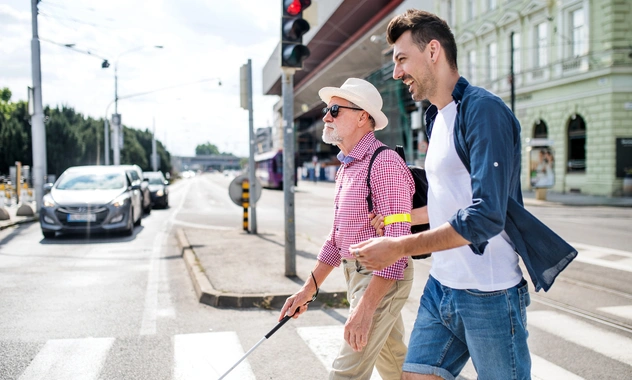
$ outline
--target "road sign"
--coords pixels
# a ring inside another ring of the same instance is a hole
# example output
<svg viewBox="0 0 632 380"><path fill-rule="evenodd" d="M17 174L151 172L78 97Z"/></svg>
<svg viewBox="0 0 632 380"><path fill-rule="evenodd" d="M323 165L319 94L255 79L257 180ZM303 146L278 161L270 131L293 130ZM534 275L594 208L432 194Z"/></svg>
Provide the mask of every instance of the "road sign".
<svg viewBox="0 0 632 380"><path fill-rule="evenodd" d="M241 174L232 181L229 186L229 195L232 201L237 205L242 207L242 182L248 180L248 174ZM261 196L262 188L260 181L256 178L256 185L253 190L252 186L250 186L250 191L254 191L255 201L257 203Z"/></svg>

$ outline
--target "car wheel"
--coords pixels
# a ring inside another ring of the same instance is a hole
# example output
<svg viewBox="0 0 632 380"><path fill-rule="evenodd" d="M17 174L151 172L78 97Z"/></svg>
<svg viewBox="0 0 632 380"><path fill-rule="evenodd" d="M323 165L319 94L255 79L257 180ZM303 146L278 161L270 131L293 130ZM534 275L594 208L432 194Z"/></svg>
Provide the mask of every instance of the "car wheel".
<svg viewBox="0 0 632 380"><path fill-rule="evenodd" d="M56 232L54 231L42 231L44 238L49 239L51 239L55 238L56 234Z"/></svg>
<svg viewBox="0 0 632 380"><path fill-rule="evenodd" d="M130 210L130 216L128 220L128 225L126 229L125 229L123 233L124 235L129 236L133 235L134 225L133 219L134 221L134 215L133 210Z"/></svg>
<svg viewBox="0 0 632 380"><path fill-rule="evenodd" d="M139 217L137 221L134 222L134 226L141 226L142 221L142 217Z"/></svg>

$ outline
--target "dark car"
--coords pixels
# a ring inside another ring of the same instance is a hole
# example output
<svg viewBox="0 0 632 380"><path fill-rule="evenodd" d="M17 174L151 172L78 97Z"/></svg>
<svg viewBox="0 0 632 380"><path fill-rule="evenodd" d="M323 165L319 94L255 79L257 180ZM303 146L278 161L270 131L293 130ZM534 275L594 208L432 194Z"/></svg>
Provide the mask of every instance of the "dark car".
<svg viewBox="0 0 632 380"><path fill-rule="evenodd" d="M68 168L54 184L47 184L43 187L47 192L43 198L43 204L40 210L40 224L44 238L54 238L57 232L72 232L83 233L113 231L121 231L130 236L133 232L134 227L141 224L142 212L140 188L140 183L134 183L131 177L123 168L116 166L80 166Z"/></svg>
<svg viewBox="0 0 632 380"><path fill-rule="evenodd" d="M168 185L169 183L164 176L163 173L158 171L159 172L143 172L143 177L148 181L149 189L151 196L152 202L154 206L158 206L163 208L167 208L169 204L169 190Z"/></svg>
<svg viewBox="0 0 632 380"><path fill-rule="evenodd" d="M149 188L147 181L143 180L143 173L141 168L137 165L119 165L127 171L132 178L134 184L137 180L140 185L140 189L142 198L142 204L143 212L146 214L150 214L152 207L152 203L151 196Z"/></svg>

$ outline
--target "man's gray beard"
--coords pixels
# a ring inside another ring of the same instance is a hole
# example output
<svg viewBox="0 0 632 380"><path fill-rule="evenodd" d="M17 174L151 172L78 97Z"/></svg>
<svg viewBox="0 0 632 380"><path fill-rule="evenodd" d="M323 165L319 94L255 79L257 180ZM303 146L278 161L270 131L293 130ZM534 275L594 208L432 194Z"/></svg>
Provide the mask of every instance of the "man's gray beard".
<svg viewBox="0 0 632 380"><path fill-rule="evenodd" d="M342 141L335 128L334 127L328 136L327 132L329 128L324 126L322 138L323 142L329 144L334 145L338 145L338 143Z"/></svg>

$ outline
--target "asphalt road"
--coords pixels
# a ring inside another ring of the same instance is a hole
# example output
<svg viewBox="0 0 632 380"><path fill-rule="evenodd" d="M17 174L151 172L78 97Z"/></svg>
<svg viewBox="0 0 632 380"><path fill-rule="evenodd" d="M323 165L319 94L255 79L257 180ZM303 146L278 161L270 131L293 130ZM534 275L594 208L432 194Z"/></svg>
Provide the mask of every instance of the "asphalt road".
<svg viewBox="0 0 632 380"><path fill-rule="evenodd" d="M182 226L241 226L241 209L229 200L227 187L232 178L217 174L206 174L171 185L170 209L153 211L131 237L113 236L62 236L53 240L43 239L38 224L23 225L0 232L0 379L215 379L275 325L278 311L254 309L227 310L208 307L197 302L189 276L179 255L173 235L173 229ZM577 260L563 273L549 293L533 293L528 315L535 379L629 379L632 372L632 225L632 210L594 207L529 207L531 211L570 242L578 243L581 261ZM250 355L227 379L323 379L339 344L346 313L345 309L314 309L297 320L292 320ZM296 232L319 242L327 235L331 221L332 184L299 183L296 199ZM283 231L283 191L265 189L257 205L258 231ZM429 269L428 262L415 261L416 285L403 313L406 326L412 326L422 288ZM470 363L462 375L462 379L477 378Z"/></svg>

